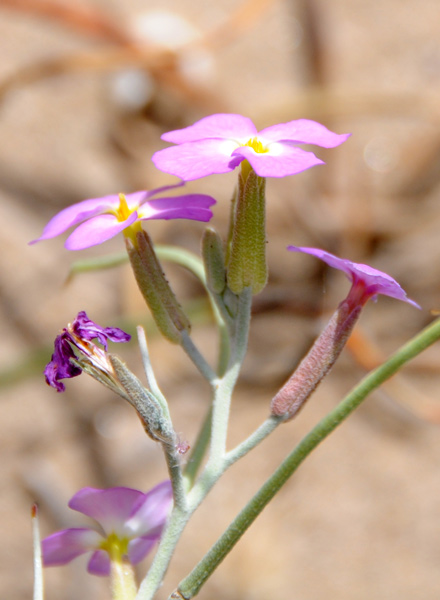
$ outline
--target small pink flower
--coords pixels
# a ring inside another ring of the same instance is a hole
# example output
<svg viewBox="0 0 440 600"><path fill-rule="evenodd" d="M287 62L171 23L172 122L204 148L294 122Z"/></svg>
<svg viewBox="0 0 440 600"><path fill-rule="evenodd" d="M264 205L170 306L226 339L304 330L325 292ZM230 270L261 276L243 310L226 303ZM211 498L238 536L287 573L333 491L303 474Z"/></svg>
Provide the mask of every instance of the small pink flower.
<svg viewBox="0 0 440 600"><path fill-rule="evenodd" d="M80 250L100 244L110 239L126 229L143 220L170 219L187 219L207 222L212 218L212 212L208 208L217 202L211 196L200 194L190 194L174 197L151 198L163 192L182 186L183 182L176 185L168 186L149 191L141 191L126 195L122 194L93 199L88 199L64 209L50 220L39 238L30 242L31 244L58 236L71 227L78 225L66 240L65 247L70 250Z"/></svg>
<svg viewBox="0 0 440 600"><path fill-rule="evenodd" d="M343 271L352 283L352 287L346 300L355 306L355 304L364 305L371 297L374 301L380 293L408 303L418 308L421 308L416 302L408 298L406 293L396 281L390 276L383 272L361 263L354 263L349 260L340 258L328 252L317 248L288 246L288 250L296 252L303 252L314 256L320 259L332 267Z"/></svg>
<svg viewBox="0 0 440 600"><path fill-rule="evenodd" d="M165 481L146 493L131 488L117 487L106 489L83 488L73 496L68 505L72 509L83 513L96 521L96 527L72 528L56 532L42 541L43 562L45 566L58 566L67 564L75 558L88 552L93 552L88 564L88 573L105 576L110 574L110 560L127 560L134 565L141 561L150 551L161 536L172 502L172 490L170 481Z"/></svg>
<svg viewBox="0 0 440 600"><path fill-rule="evenodd" d="M371 298L375 300L379 294L386 295L408 303L420 309L418 304L408 298L405 292L395 280L387 274L366 265L339 258L331 253L315 248L288 246L288 250L310 254L324 261L330 266L343 271L352 282L348 295L340 304L325 328L289 379L273 398L271 404L271 413L288 421L299 412L313 392L332 367L341 353L359 317L366 302Z"/></svg>
<svg viewBox="0 0 440 600"><path fill-rule="evenodd" d="M243 160L247 159L259 177L282 177L295 174L324 162L311 153L298 148L297 144L313 144L327 148L336 147L345 141L350 134L339 135L330 131L324 126L312 120L302 119L269 127L258 132L252 120L236 114L215 114L202 119L191 126L164 134L161 139L178 145L157 151L151 158L158 169L187 181L193 180L213 174L227 173L234 170Z"/></svg>

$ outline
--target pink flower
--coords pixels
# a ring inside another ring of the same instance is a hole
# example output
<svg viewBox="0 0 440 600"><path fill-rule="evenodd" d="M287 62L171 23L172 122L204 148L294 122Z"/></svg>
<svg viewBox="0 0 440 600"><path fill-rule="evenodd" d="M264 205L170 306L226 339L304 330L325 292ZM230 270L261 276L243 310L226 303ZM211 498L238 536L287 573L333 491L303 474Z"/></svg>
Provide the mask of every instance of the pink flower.
<svg viewBox="0 0 440 600"><path fill-rule="evenodd" d="M144 220L168 219L188 219L208 222L211 218L213 213L208 208L217 202L211 196L200 194L189 194L176 197L164 197L152 200L151 198L167 190L182 186L183 182L176 185L159 188L149 191L141 191L126 195L122 194L106 196L101 198L84 200L63 210L50 220L39 238L30 242L31 244L58 236L74 225L79 225L67 239L65 247L70 250L81 250L105 242L126 229Z"/></svg>
<svg viewBox="0 0 440 600"><path fill-rule="evenodd" d="M299 412L313 392L332 367L341 353L366 303L371 297L374 301L379 294L386 295L408 303L420 309L418 304L408 298L405 292L395 280L387 274L366 265L339 258L332 254L321 249L304 247L288 246L288 250L310 254L324 261L330 266L343 271L352 282L348 295L340 304L325 328L289 379L273 398L271 404L271 413L288 421Z"/></svg>
<svg viewBox="0 0 440 600"><path fill-rule="evenodd" d="M298 173L323 162L312 153L298 148L297 143L313 144L327 148L338 146L346 140L350 134L335 134L322 125L314 121L302 119L269 127L258 132L255 126L250 119L236 114L217 114L203 118L191 126L164 134L161 139L178 145L157 151L151 158L158 169L187 181L197 179L208 175L232 172L243 160L247 159L259 177L282 177Z"/></svg>
<svg viewBox="0 0 440 600"><path fill-rule="evenodd" d="M314 256L322 260L330 266L343 271L353 284L347 299L354 306L355 304L364 305L369 298L375 300L379 294L386 295L413 305L418 308L421 308L416 302L408 298L405 292L397 282L391 277L383 272L361 263L354 263L349 260L340 258L330 253L320 249L307 247L288 246L288 250L296 252L303 252Z"/></svg>
<svg viewBox="0 0 440 600"><path fill-rule="evenodd" d="M96 527L74 528L66 529L53 534L42 541L43 562L45 566L58 566L67 564L76 557L91 551L93 552L88 564L88 573L105 576L110 574L110 560L118 561L127 560L134 565L141 561L150 551L161 535L172 503L172 489L169 481L165 481L146 493L131 488L117 487L107 489L83 488L73 496L68 505L72 509L83 513L96 521Z"/></svg>

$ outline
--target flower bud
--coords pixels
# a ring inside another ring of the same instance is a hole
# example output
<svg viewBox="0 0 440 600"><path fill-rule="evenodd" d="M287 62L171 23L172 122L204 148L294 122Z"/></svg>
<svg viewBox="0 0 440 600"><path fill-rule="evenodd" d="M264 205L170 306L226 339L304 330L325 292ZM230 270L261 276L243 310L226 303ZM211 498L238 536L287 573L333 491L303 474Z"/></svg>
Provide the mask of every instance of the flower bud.
<svg viewBox="0 0 440 600"><path fill-rule="evenodd" d="M140 290L151 311L153 317L161 333L170 341L174 343L180 343L182 330L190 331L190 322L178 302L165 277L148 235L144 230L136 234L136 246L128 238L126 242L129 258Z"/></svg>
<svg viewBox="0 0 440 600"><path fill-rule="evenodd" d="M202 255L204 263L208 288L214 293L221 294L225 288L226 282L225 260L223 248L223 243L217 232L213 229L208 227L205 231L202 240Z"/></svg>
<svg viewBox="0 0 440 600"><path fill-rule="evenodd" d="M233 293L240 294L245 287L251 286L254 295L262 291L267 281L266 246L265 213L265 178L258 176L246 161L242 162L242 170L239 176L239 184L234 217L232 221L233 225L227 271L227 280L228 286Z"/></svg>
<svg viewBox="0 0 440 600"><path fill-rule="evenodd" d="M339 356L360 314L362 307L357 305L354 310L345 299L333 315L326 327L303 360L287 382L271 401L271 414L290 420L296 415L325 376L330 370Z"/></svg>

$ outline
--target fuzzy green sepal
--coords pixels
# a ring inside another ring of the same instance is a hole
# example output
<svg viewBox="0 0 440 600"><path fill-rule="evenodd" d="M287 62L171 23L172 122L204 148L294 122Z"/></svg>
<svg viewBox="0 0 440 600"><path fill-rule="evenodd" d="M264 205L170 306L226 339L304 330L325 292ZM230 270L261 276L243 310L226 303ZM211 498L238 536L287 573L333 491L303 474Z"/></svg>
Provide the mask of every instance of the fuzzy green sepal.
<svg viewBox="0 0 440 600"><path fill-rule="evenodd" d="M207 285L210 290L217 294L221 294L226 286L226 277L225 260L222 240L216 231L211 228L207 228L204 233L202 239L202 255L204 263Z"/></svg>
<svg viewBox="0 0 440 600"><path fill-rule="evenodd" d="M233 228L227 270L227 283L229 288L233 293L238 295L247 287L251 287L253 295L258 294L265 286L267 281L266 244L265 209L265 178L260 177L251 169L243 169L239 176L239 183L233 223Z"/></svg>
<svg viewBox="0 0 440 600"><path fill-rule="evenodd" d="M190 322L177 300L166 279L155 253L151 240L145 230L136 234L136 246L130 239L126 240L127 251L138 286L144 298L161 333L170 341L174 343L181 343L181 331L190 331Z"/></svg>

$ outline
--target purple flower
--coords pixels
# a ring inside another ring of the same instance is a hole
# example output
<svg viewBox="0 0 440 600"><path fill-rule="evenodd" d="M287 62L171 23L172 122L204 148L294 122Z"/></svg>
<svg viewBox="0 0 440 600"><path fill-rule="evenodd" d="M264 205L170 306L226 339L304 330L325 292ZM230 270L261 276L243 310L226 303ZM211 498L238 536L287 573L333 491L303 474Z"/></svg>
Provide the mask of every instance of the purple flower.
<svg viewBox="0 0 440 600"><path fill-rule="evenodd" d="M64 392L65 386L59 380L78 376L83 371L71 362L71 358L76 359L72 346L76 347L83 353L87 355L91 362L105 365L104 370L108 369L105 353L90 342L96 338L104 347L107 352L108 340L118 343L130 341L131 336L118 328L103 328L89 319L85 311L80 311L72 324L63 329L62 333L56 337L54 345L54 352L44 371L47 383L59 392Z"/></svg>
<svg viewBox="0 0 440 600"><path fill-rule="evenodd" d="M197 179L208 175L231 172L246 158L259 177L282 177L298 173L323 162L311 152L304 151L295 145L302 143L313 144L327 148L336 147L345 141L351 134L335 134L322 125L312 120L302 119L269 127L258 132L255 126L250 119L236 114L217 114L203 118L191 126L164 134L161 139L178 145L157 151L151 158L158 169L187 181Z"/></svg>
<svg viewBox="0 0 440 600"><path fill-rule="evenodd" d="M115 327L114 328L110 327L103 328L89 319L85 311L80 311L72 324L72 334L82 339L83 340L90 341L97 338L107 352L108 346L107 340L117 343L122 342L122 343L127 342L131 339L131 336L120 329Z"/></svg>
<svg viewBox="0 0 440 600"><path fill-rule="evenodd" d="M78 556L92 551L93 553L88 563L88 573L105 576L110 574L110 561L120 562L127 560L134 565L141 561L149 552L161 536L172 502L172 489L169 481L165 481L146 493L131 488L117 487L107 489L83 488L73 496L68 505L71 509L81 512L97 521L96 527L66 529L53 534L42 541L43 562L45 566L54 566L65 565Z"/></svg>
<svg viewBox="0 0 440 600"><path fill-rule="evenodd" d="M364 305L370 298L375 299L380 294L386 295L408 303L420 309L418 304L408 298L405 292L395 280L385 273L366 265L339 258L328 252L315 248L288 246L288 250L310 254L322 260L330 266L343 271L351 281L352 285L347 297L340 303L336 311L323 331L289 379L274 397L271 403L272 414L289 421L299 412L313 392L332 367L341 353L362 311Z"/></svg>
<svg viewBox="0 0 440 600"><path fill-rule="evenodd" d="M330 266L343 271L352 282L352 287L346 300L353 305L363 305L371 298L376 299L379 294L386 295L413 305L418 308L421 308L417 303L407 297L406 293L394 279L385 273L362 263L355 263L346 259L342 259L330 253L320 249L307 247L288 246L288 250L296 252L303 252L314 256L322 260Z"/></svg>
<svg viewBox="0 0 440 600"><path fill-rule="evenodd" d="M79 225L66 240L65 247L70 250L81 250L105 242L130 227L139 226L139 222L145 220L168 219L186 219L202 221L210 221L213 212L208 208L217 202L211 196L200 194L189 194L176 197L165 197L151 200L152 197L170 189L182 186L182 182L176 185L168 186L149 191L142 191L129 194L110 195L100 198L84 200L63 210L50 220L39 238L29 244L55 237L63 233L72 226Z"/></svg>

